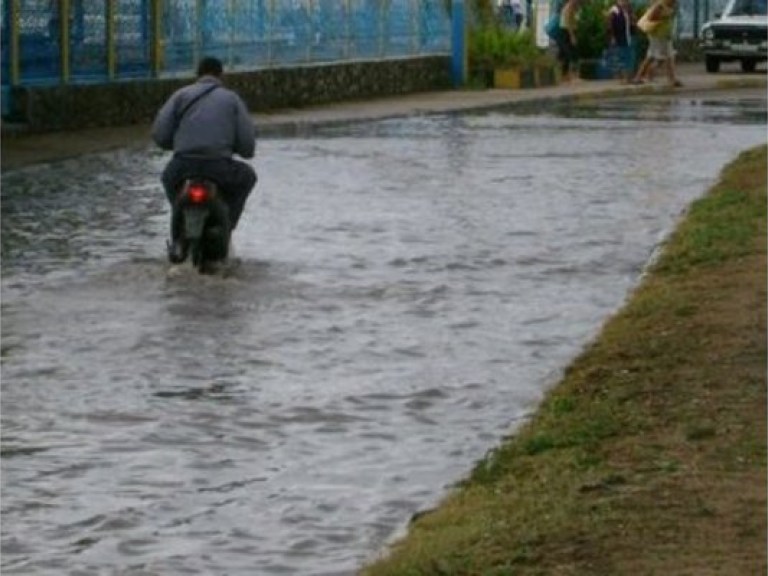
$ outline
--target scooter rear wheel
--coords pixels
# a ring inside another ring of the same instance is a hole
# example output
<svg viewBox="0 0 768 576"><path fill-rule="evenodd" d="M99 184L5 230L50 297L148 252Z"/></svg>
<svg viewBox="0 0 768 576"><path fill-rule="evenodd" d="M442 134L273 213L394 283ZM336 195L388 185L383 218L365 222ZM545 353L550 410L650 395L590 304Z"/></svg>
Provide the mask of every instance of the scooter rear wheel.
<svg viewBox="0 0 768 576"><path fill-rule="evenodd" d="M190 241L190 245L189 248L192 264L199 272L203 273L205 261L203 253L203 249L202 244L200 239L195 239Z"/></svg>

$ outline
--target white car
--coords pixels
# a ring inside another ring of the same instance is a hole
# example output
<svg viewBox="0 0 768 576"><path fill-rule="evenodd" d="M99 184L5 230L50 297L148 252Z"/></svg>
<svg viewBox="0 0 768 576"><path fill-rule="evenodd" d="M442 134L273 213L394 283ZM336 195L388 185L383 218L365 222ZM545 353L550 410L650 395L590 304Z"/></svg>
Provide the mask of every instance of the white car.
<svg viewBox="0 0 768 576"><path fill-rule="evenodd" d="M740 61L742 70L746 72L754 71L758 63L766 61L768 45L768 17L766 7L766 0L729 0L722 15L717 15L716 19L705 23L701 29L700 46L705 56L706 70L711 73L719 72L721 62Z"/></svg>

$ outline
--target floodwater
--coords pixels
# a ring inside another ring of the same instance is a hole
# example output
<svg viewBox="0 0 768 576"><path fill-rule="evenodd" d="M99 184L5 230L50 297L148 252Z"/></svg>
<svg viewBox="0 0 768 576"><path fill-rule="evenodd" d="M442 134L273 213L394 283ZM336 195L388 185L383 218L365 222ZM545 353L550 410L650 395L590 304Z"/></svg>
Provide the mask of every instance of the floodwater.
<svg viewBox="0 0 768 576"><path fill-rule="evenodd" d="M691 97L596 101L540 109L407 118L322 129L306 136L263 139L256 164L261 180L235 235L237 264L218 276L201 277L185 267L170 273L163 256L168 215L157 179L165 157L151 150L124 150L2 174L2 573L36 575L349 575L403 530L413 513L433 505L481 457L533 410L547 388L623 302L658 245L689 203L712 185L722 167L742 150L765 142L766 94L749 92L725 102Z"/></svg>

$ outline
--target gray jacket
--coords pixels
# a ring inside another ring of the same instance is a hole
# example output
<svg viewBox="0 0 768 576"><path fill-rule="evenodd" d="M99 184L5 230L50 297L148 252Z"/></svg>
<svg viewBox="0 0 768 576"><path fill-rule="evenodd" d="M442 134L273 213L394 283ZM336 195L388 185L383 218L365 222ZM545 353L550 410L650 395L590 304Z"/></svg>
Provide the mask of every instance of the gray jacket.
<svg viewBox="0 0 768 576"><path fill-rule="evenodd" d="M245 104L235 92L224 87L219 79L212 76L203 76L194 83L177 90L166 102L159 111L154 121L151 134L156 144L165 150L172 150L177 154L208 158L230 158L234 153L244 158L252 158L255 152L256 138L256 128ZM200 93L210 88L215 83L217 87L194 103L179 121L178 117L187 104Z"/></svg>

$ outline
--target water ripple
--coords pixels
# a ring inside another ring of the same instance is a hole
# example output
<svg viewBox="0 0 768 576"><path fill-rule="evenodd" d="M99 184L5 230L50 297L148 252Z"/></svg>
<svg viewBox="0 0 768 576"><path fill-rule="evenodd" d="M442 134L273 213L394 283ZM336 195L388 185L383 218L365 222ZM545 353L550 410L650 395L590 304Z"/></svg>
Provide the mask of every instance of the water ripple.
<svg viewBox="0 0 768 576"><path fill-rule="evenodd" d="M202 277L186 267L169 271L163 257L168 215L158 179L165 157L148 149L113 152L2 174L2 476L2 573L53 575L347 575L402 531L415 513L431 506L490 448L528 417L544 393L636 283L648 258L688 204L714 180L720 167L747 146L765 142L765 96L723 103L689 97L589 102L570 107L393 120L318 130L312 137L264 140L256 164L261 179L235 236L236 260L218 276Z"/></svg>

